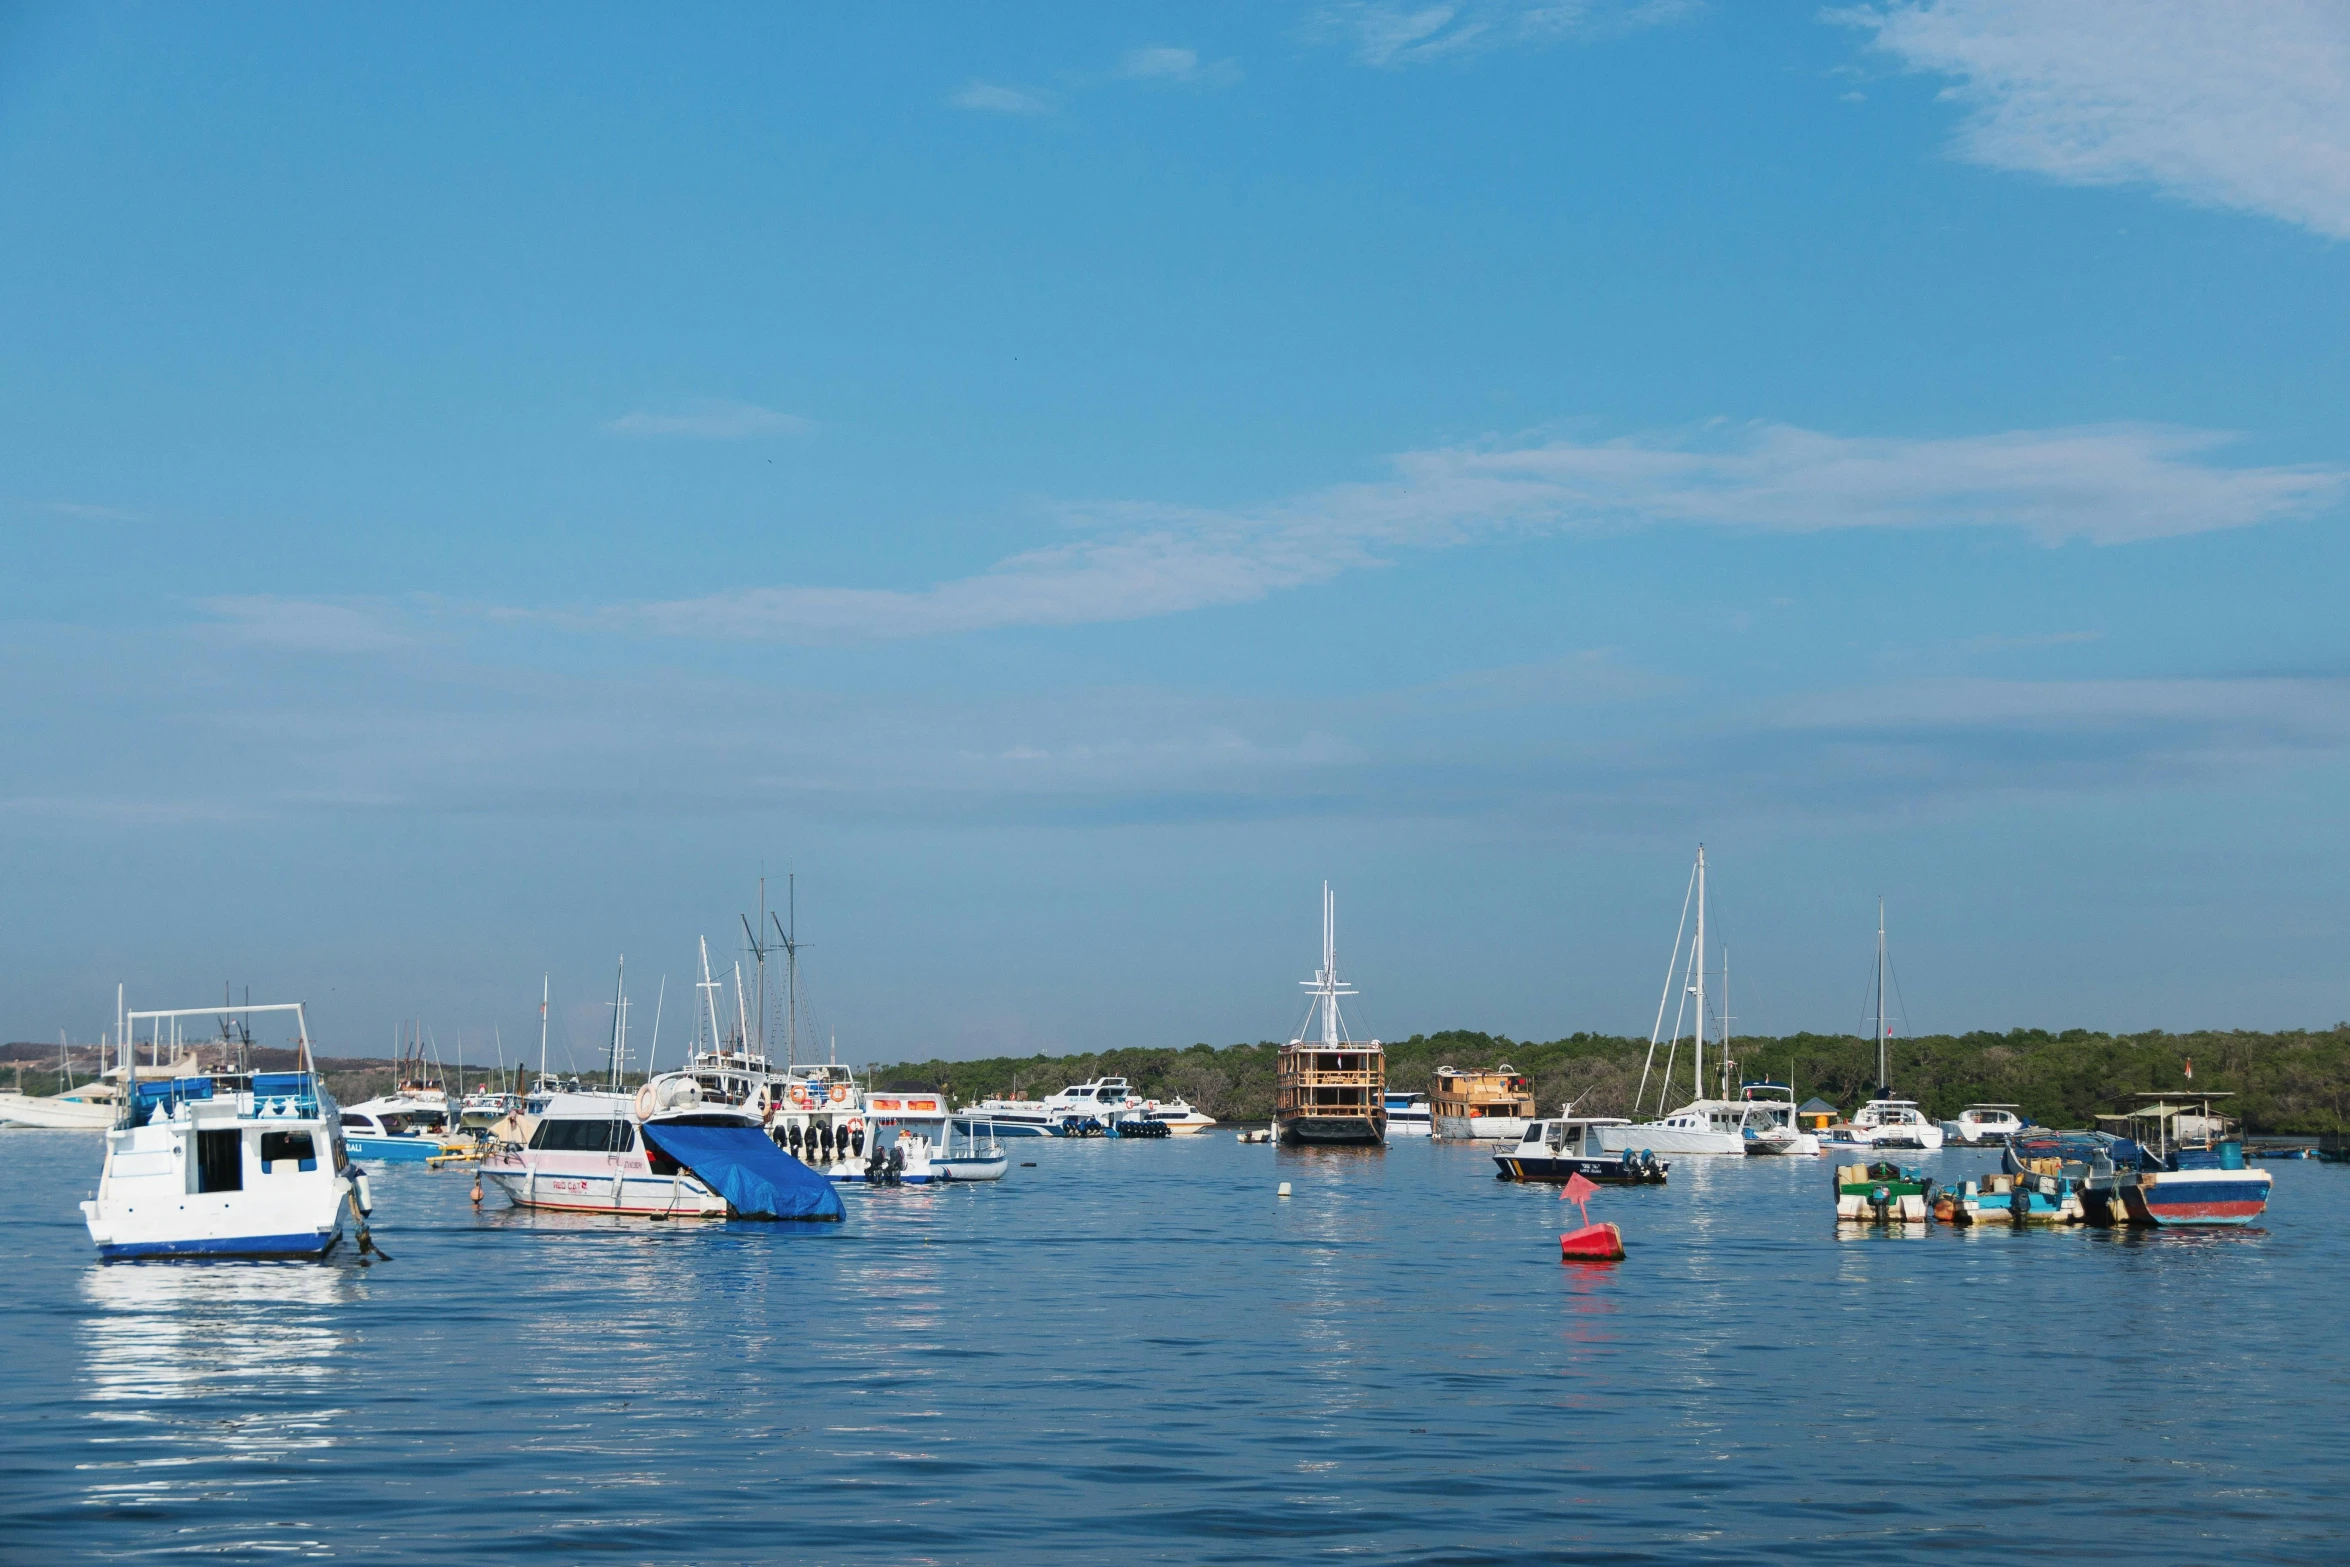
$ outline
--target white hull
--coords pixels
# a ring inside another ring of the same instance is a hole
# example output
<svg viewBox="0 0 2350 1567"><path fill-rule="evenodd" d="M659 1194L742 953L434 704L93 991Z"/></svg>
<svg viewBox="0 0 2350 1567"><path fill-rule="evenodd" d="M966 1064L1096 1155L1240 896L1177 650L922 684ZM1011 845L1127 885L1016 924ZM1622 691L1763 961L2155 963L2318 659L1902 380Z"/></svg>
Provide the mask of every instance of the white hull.
<svg viewBox="0 0 2350 1567"><path fill-rule="evenodd" d="M1527 1117L1505 1116L1463 1117L1442 1116L1434 1118L1434 1135L1450 1140L1496 1141L1515 1143L1521 1140L1531 1120Z"/></svg>
<svg viewBox="0 0 2350 1567"><path fill-rule="evenodd" d="M1944 1134L1938 1125L1891 1126L1874 1128L1852 1127L1848 1137L1838 1137L1833 1140L1846 1146L1913 1151L1932 1151L1941 1149L1945 1144Z"/></svg>
<svg viewBox="0 0 2350 1567"><path fill-rule="evenodd" d="M46 1129L103 1130L112 1124L116 1113L112 1105L59 1097L35 1097L9 1092L0 1092L0 1125Z"/></svg>
<svg viewBox="0 0 2350 1567"><path fill-rule="evenodd" d="M1747 1141L1745 1152L1757 1156L1793 1156L1802 1157L1817 1156L1821 1151L1820 1139L1814 1134L1806 1132L1781 1133L1775 1134L1763 1134Z"/></svg>
<svg viewBox="0 0 2350 1567"><path fill-rule="evenodd" d="M616 1173L611 1175L543 1174L527 1169L483 1169L483 1175L505 1193L515 1207L537 1210L653 1218L726 1218L726 1201L689 1174L662 1176Z"/></svg>
<svg viewBox="0 0 2350 1567"><path fill-rule="evenodd" d="M1428 1138L1434 1134L1431 1120L1401 1118L1391 1111L1388 1119L1387 1134L1390 1140L1398 1138Z"/></svg>
<svg viewBox="0 0 2350 1567"><path fill-rule="evenodd" d="M1747 1152L1741 1132L1663 1126L1659 1123L1600 1128L1601 1147L1609 1153L1646 1151L1662 1155L1743 1155Z"/></svg>

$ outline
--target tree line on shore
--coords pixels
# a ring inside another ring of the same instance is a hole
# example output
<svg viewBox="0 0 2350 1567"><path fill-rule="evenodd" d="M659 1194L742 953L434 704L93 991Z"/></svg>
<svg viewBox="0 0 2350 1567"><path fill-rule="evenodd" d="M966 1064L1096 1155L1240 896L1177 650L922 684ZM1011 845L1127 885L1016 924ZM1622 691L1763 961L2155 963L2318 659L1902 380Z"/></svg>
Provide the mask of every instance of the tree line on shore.
<svg viewBox="0 0 2350 1567"><path fill-rule="evenodd" d="M1891 1086L1935 1118L1948 1118L1971 1102L2012 1102L2042 1125L2092 1126L2096 1115L2124 1108L2138 1091L2233 1093L2229 1108L2255 1133L2316 1134L2350 1131L2350 1023L2327 1030L2108 1033L2027 1029L1894 1039L1889 1049ZM1265 1121L1274 1113L1276 1043L1127 1049L1082 1054L900 1063L875 1069L876 1083L946 1089L959 1104L989 1097L1039 1096L1099 1076L1125 1076L1148 1098L1182 1097L1220 1121ZM1650 1045L1647 1040L1582 1032L1543 1043L1459 1029L1385 1044L1390 1090L1430 1091L1439 1067L1488 1068L1506 1063L1529 1077L1543 1115L1571 1100L1581 1114L1632 1115ZM1819 1097L1849 1114L1877 1087L1876 1050L1865 1037L1801 1034L1732 1040L1732 1081L1763 1078L1792 1085L1799 1098ZM1671 1054L1672 1081L1661 1083L1669 1047L1658 1046L1640 1113L1656 1115L1661 1088L1669 1110L1694 1097L1687 1040ZM1720 1088L1719 1062L1709 1043L1707 1092Z"/></svg>

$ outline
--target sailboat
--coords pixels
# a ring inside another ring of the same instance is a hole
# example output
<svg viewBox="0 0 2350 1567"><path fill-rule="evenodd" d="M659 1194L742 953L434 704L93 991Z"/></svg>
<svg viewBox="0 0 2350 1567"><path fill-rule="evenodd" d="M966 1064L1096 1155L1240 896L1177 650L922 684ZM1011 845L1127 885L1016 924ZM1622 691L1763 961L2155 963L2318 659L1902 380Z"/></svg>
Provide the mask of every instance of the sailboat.
<svg viewBox="0 0 2350 1567"><path fill-rule="evenodd" d="M1658 1109L1666 1102L1683 1012L1694 1001L1694 1047L1690 1082L1693 1099L1654 1120L1600 1127L1601 1147L1610 1152L1745 1155L1749 1150L1749 1128L1759 1135L1774 1130L1781 1107L1769 1101L1729 1098L1726 1079L1715 1096L1708 1096L1705 1063L1709 1012L1706 987L1707 867L1705 847L1698 846L1681 927L1676 936L1639 1091L1635 1096L1634 1115L1638 1116L1662 1035L1663 1014L1678 970L1682 983L1683 1009L1677 1009L1664 1072L1659 1078ZM1694 936L1685 950L1681 943L1692 901L1696 912ZM1725 1079L1729 1065L1722 1037L1716 1036L1717 1053Z"/></svg>
<svg viewBox="0 0 2350 1567"><path fill-rule="evenodd" d="M1945 1134L1940 1124L1928 1118L1914 1101L1897 1097L1889 1084L1889 1029L1886 1004L1888 970L1884 900L1880 897L1874 989L1875 1005L1874 1025L1878 1052L1878 1084L1873 1098L1853 1116L1849 1126L1830 1128L1827 1140L1833 1144L1936 1151L1944 1146Z"/></svg>
<svg viewBox="0 0 2350 1567"><path fill-rule="evenodd" d="M1277 1065L1277 1132L1284 1143L1383 1145L1386 1127L1384 1051L1380 1041L1356 1042L1349 1037L1340 1012L1339 997L1357 993L1337 979L1335 959L1335 902L1327 881L1323 889L1323 960L1313 979L1302 983L1311 996L1304 1029L1280 1050ZM1319 1039L1308 1041L1317 1013L1320 1018Z"/></svg>

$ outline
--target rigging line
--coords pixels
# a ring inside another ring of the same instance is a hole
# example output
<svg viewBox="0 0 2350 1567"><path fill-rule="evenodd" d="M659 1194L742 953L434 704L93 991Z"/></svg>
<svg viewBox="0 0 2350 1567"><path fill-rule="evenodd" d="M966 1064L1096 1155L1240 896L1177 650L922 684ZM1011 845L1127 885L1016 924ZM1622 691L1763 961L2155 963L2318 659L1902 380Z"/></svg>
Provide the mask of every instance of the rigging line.
<svg viewBox="0 0 2350 1567"><path fill-rule="evenodd" d="M1668 1054L1668 1064L1659 1084L1658 1115L1666 1114L1672 1063L1677 1057L1677 1047L1691 995L1691 974L1690 965L1697 961L1696 938L1692 932L1688 947L1689 960L1681 965L1680 975L1681 981L1680 999L1675 1012L1675 1026ZM1682 955L1677 942L1676 959L1680 959ZM1703 1096L1701 1084L1698 1095Z"/></svg>
<svg viewBox="0 0 2350 1567"><path fill-rule="evenodd" d="M1670 994L1674 969L1679 960L1682 937L1686 931L1689 906L1694 896L1696 880L1696 869L1693 861L1685 894L1684 905L1660 995L1659 1005L1644 1066L1640 1087L1635 1096L1634 1113L1638 1115L1653 1061L1653 1052L1661 1033L1665 1001Z"/></svg>

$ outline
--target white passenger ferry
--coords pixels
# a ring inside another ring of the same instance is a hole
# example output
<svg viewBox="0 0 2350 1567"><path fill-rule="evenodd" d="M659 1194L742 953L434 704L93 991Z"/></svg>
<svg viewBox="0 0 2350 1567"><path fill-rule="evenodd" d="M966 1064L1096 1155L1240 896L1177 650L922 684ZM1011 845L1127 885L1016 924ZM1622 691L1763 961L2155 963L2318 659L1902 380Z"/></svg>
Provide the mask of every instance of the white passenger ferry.
<svg viewBox="0 0 2350 1567"><path fill-rule="evenodd" d="M294 1072L192 1075L165 1081L134 1082L110 1131L97 1192L80 1206L92 1240L106 1260L158 1257L318 1257L332 1249L341 1238L347 1207L360 1215L362 1247L369 1202L365 1175L349 1161L334 1100L316 1073L301 1003L128 1013L119 1036L133 1052L139 1023L158 1027L184 1017L291 1011L297 1027L299 1069Z"/></svg>

